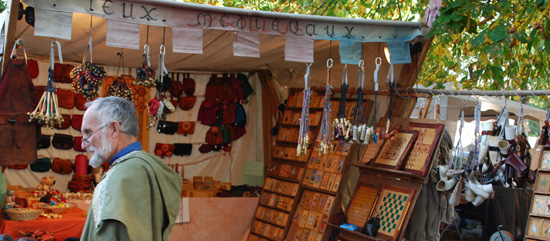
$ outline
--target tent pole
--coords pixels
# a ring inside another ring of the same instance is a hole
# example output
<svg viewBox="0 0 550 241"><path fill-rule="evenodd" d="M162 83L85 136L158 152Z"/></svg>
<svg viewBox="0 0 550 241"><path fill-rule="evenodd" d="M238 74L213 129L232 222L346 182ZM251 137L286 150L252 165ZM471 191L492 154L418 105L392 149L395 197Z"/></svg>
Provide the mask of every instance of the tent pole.
<svg viewBox="0 0 550 241"><path fill-rule="evenodd" d="M439 94L446 95L455 95L462 96L460 95L468 96L472 95L477 96L539 96L550 95L550 91L546 90L513 90L509 91L499 90L490 91L472 90L452 90L430 89L424 89L410 88L411 87L403 89L395 89L396 92L402 95L406 92L408 96L413 96L424 97L418 94L430 94L435 95Z"/></svg>
<svg viewBox="0 0 550 241"><path fill-rule="evenodd" d="M15 37L17 27L19 6L20 0L11 0L9 6L8 4L6 10L9 11L9 20L7 28L7 32L5 40L4 51L2 58L1 69L0 71L3 73L9 59L11 57L10 54L16 40Z"/></svg>

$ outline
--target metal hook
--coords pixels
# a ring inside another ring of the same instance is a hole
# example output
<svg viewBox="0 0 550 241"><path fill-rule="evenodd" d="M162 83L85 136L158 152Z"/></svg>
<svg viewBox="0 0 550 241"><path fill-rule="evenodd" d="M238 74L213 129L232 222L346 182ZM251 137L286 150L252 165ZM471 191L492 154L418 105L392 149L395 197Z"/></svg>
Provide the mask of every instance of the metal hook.
<svg viewBox="0 0 550 241"><path fill-rule="evenodd" d="M333 61L330 57L327 61L327 68L330 69L331 69L333 65Z"/></svg>

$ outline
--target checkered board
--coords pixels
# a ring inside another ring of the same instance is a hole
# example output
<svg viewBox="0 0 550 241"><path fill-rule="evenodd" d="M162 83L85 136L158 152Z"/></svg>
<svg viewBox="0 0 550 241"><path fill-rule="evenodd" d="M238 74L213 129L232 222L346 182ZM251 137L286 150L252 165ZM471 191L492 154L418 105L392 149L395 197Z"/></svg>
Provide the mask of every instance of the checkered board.
<svg viewBox="0 0 550 241"><path fill-rule="evenodd" d="M380 225L377 236L383 238L390 240L397 240L401 230L401 228L407 214L414 193L414 189L409 189L386 185L385 184L376 208L378 216L380 219Z"/></svg>

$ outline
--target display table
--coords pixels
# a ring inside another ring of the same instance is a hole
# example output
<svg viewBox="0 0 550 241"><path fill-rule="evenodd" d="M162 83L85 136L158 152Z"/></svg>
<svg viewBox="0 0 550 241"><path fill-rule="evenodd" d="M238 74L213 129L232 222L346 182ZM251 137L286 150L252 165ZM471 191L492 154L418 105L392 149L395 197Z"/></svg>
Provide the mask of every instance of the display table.
<svg viewBox="0 0 550 241"><path fill-rule="evenodd" d="M259 198L258 197L248 198L235 197L237 198L189 198L189 208L190 222L174 225L170 238L171 241L178 241L182 240L189 241L199 240L234 241L246 241ZM37 220L25 221L13 221L0 218L0 232L9 234L13 237L19 237L19 231L34 231L39 228L47 232L53 233L59 241L69 237L80 237L87 217L80 216L84 212L81 208L86 208L89 204L90 200L77 202L78 207L67 210L61 219L47 219L40 216Z"/></svg>
<svg viewBox="0 0 550 241"><path fill-rule="evenodd" d="M170 237L170 241L202 241L206 240L227 241L246 241L253 219L255 210L259 200L259 197L245 198L238 197L234 198L189 198L189 210L190 222L182 224L178 224L174 225Z"/></svg>
<svg viewBox="0 0 550 241"><path fill-rule="evenodd" d="M23 221L17 221L7 220L2 216L0 219L0 232L8 234L15 238L20 236L19 231L33 231L40 229L53 234L58 240L64 240L69 237L80 237L86 220L86 216L82 216L83 210L77 207L65 211L62 215L62 219L48 219L40 216L37 220Z"/></svg>

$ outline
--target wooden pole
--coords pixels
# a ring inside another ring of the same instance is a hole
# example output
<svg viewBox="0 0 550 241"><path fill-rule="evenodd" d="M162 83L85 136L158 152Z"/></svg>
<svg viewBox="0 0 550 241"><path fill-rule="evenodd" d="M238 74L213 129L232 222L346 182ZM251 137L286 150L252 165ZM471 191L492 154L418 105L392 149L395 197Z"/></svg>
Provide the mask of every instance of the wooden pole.
<svg viewBox="0 0 550 241"><path fill-rule="evenodd" d="M18 20L17 19L19 7L20 0L11 0L9 5L7 6L6 11L9 11L9 20L7 28L7 32L5 42L4 48L4 52L2 57L1 70L3 74L4 69L7 65L7 63L11 57L10 55L14 44L16 40L15 35Z"/></svg>

